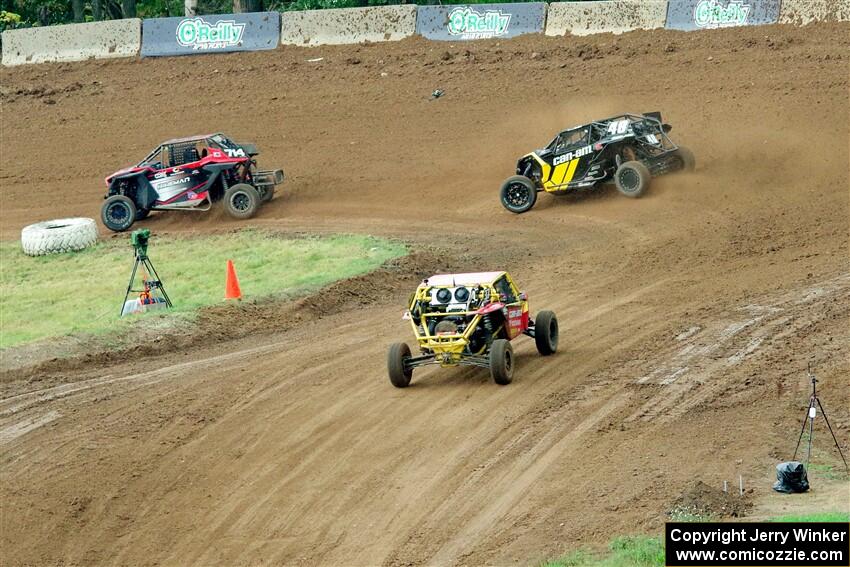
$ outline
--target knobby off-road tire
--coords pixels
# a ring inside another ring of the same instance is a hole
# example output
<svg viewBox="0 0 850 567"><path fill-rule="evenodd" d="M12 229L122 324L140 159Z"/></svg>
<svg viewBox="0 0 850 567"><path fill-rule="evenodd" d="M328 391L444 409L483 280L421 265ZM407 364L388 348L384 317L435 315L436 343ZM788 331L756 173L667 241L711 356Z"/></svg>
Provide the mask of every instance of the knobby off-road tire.
<svg viewBox="0 0 850 567"><path fill-rule="evenodd" d="M694 154L687 148L680 145L676 151L676 152L682 163L682 171L687 172L691 172L695 170L696 163Z"/></svg>
<svg viewBox="0 0 850 567"><path fill-rule="evenodd" d="M23 251L26 255L35 256L81 250L94 245L97 241L97 227L94 219L86 218L68 218L42 222L30 225L22 229L21 236L21 243Z"/></svg>
<svg viewBox="0 0 850 567"><path fill-rule="evenodd" d="M648 188L651 180L651 175L647 167L642 163L638 161L629 161L621 164L615 173L614 178L617 189L623 194L631 198L637 198L644 194Z"/></svg>
<svg viewBox="0 0 850 567"><path fill-rule="evenodd" d="M106 227L115 232L120 232L125 231L131 227L136 219L137 209L132 199L122 195L113 195L106 200L103 205L101 211L101 217L102 221Z"/></svg>
<svg viewBox="0 0 850 567"><path fill-rule="evenodd" d="M534 206L537 196L537 189L534 183L528 178L524 176L519 175L508 178L503 184L500 193L500 199L504 208L513 213L520 214L529 210Z"/></svg>
<svg viewBox="0 0 850 567"><path fill-rule="evenodd" d="M228 188L224 195L223 199L225 210L232 216L239 219L247 219L252 217L256 212L261 203L260 195L253 186L244 183L240 183Z"/></svg>
<svg viewBox="0 0 850 567"><path fill-rule="evenodd" d="M545 310L538 313L536 318L534 327L535 341L538 352L543 356L547 356L555 353L558 346L559 333L558 322L555 313L551 311Z"/></svg>
<svg viewBox="0 0 850 567"><path fill-rule="evenodd" d="M405 368L404 362L411 357L410 349L406 343L395 343L391 345L388 354L388 373L390 381L397 388L406 388L410 383L413 371Z"/></svg>
<svg viewBox="0 0 850 567"><path fill-rule="evenodd" d="M497 339L492 343L489 355L490 369L492 377L496 384L503 385L511 384L514 370L514 359L512 346L509 340L503 339Z"/></svg>

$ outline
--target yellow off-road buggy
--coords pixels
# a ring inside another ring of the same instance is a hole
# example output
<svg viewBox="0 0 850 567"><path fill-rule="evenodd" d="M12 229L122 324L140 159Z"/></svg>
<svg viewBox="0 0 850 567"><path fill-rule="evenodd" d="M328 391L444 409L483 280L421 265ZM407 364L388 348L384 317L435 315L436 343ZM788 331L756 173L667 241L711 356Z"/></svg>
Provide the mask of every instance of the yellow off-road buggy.
<svg viewBox="0 0 850 567"><path fill-rule="evenodd" d="M496 384L505 385L512 381L514 366L513 350L510 341L524 334L534 338L540 355L554 354L558 344L558 321L553 311L540 311L534 321L530 319L526 294L518 289L507 272L481 272L458 274L439 274L423 280L412 297L403 319L410 321L421 352L418 356L413 356L407 344L402 342L393 344L388 352L388 372L391 383L398 388L408 387L415 367L437 364L443 367L466 365L488 368Z"/></svg>

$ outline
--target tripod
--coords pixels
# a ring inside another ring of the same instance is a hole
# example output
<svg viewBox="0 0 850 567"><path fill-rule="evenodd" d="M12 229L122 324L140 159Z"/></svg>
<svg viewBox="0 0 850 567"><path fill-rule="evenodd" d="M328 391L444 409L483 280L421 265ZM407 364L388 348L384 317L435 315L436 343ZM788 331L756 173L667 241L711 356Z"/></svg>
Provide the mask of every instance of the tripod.
<svg viewBox="0 0 850 567"><path fill-rule="evenodd" d="M811 380L812 386L812 392L806 415L803 421L801 430L797 445L795 448L793 460L796 460L796 455L806 428L806 422L809 421L809 433L806 466L808 466L811 455L814 419L817 413L815 403L819 407L839 453L844 463L845 471L850 472L847 462L841 450L840 446L828 420L827 414L821 403L816 391L816 386L817 380L811 369L811 363L809 363L807 373Z"/></svg>
<svg viewBox="0 0 850 567"><path fill-rule="evenodd" d="M131 239L135 252L135 258L132 270L122 306L121 314L123 317L124 311L124 306L130 294L134 292L143 294L149 297L152 290L159 290L164 300L167 307L171 308L172 304L154 266L147 255L147 245L150 232L146 229L133 232ZM142 269L142 279L143 289L132 289L138 269L141 265ZM154 279L145 279L147 274L153 275Z"/></svg>

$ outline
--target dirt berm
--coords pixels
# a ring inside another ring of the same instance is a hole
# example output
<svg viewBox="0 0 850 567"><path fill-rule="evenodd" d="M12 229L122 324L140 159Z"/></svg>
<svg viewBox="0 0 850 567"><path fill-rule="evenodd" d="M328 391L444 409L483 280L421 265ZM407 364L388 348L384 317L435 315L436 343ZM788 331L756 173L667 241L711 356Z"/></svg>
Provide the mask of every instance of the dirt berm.
<svg viewBox="0 0 850 567"><path fill-rule="evenodd" d="M580 38L531 38L452 45L416 40L357 47L289 48L263 53L31 66L0 70L3 119L0 164L0 237L12 240L27 223L48 218L98 215L106 174L139 158L165 138L220 130L261 147L261 165L284 166L289 176L277 198L248 223L235 223L222 214L154 214L144 223L156 233L226 231L244 225L290 232L361 232L406 239L414 248L450 250L435 268L469 261L468 270L509 268L530 296L532 310L553 309L561 321L561 349L555 357L538 357L530 339L516 343L518 371L510 387L498 387L477 369L416 371L412 388L395 391L384 374L387 344L411 338L399 314L413 283L401 278L372 297L367 285L355 289L363 304L296 320L272 334L259 327L244 338L199 334L193 348L119 362L112 360L7 379L0 407L0 451L3 564L8 565L290 565L526 564L581 546L600 546L617 534L659 531L668 511L697 480L717 488L742 476L754 506L782 497L769 492L776 461L789 459L809 393L804 368L812 360L821 378L822 396L845 452L850 438L848 216L848 94L850 25L822 24L800 28L774 26L687 33L660 31ZM547 142L558 129L613 113L658 111L674 126L671 136L697 154L697 172L655 179L647 198L628 200L609 188L589 197L542 197L533 211L517 217L501 209L496 192L520 155ZM837 461L823 431L814 457L826 465ZM833 500L846 510L846 482Z"/></svg>

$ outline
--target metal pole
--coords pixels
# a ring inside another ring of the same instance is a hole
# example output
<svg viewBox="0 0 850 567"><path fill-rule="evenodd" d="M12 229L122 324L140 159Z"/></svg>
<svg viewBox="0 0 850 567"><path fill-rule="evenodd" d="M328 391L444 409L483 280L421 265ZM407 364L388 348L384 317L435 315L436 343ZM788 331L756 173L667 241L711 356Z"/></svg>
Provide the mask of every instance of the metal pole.
<svg viewBox="0 0 850 567"><path fill-rule="evenodd" d="M139 259L136 255L134 262L126 293L122 304L121 311L119 317L123 315L124 310L124 306L131 291L139 263Z"/></svg>
<svg viewBox="0 0 850 567"><path fill-rule="evenodd" d="M813 436L814 410L814 406L811 406L810 413L809 412L810 418L810 435L808 441L808 448L806 462L806 466L808 467L811 455L812 444Z"/></svg>
<svg viewBox="0 0 850 567"><path fill-rule="evenodd" d="M810 403L805 414L797 444L795 448L794 454L791 460L796 460L796 455L800 445L805 429L809 416L810 410L814 402L814 398L810 398Z"/></svg>
<svg viewBox="0 0 850 567"><path fill-rule="evenodd" d="M845 470L850 473L850 469L845 458L835 435L828 420L827 415L818 397L817 399L818 406L819 406L824 417L825 421L832 436L836 447L840 455L845 466Z"/></svg>
<svg viewBox="0 0 850 567"><path fill-rule="evenodd" d="M159 283L159 288L165 300L168 307L172 307L171 301L158 274L151 261L146 256L145 261L145 266L149 269L151 273Z"/></svg>

